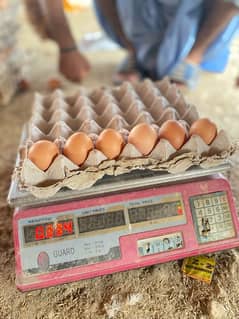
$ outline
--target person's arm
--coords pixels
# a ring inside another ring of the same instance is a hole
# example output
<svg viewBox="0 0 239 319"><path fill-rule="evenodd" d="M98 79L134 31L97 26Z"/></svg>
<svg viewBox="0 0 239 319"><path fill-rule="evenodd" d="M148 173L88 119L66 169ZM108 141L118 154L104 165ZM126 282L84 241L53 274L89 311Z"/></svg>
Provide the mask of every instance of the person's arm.
<svg viewBox="0 0 239 319"><path fill-rule="evenodd" d="M193 47L186 60L193 63L199 64L201 61L205 52L210 45L216 38L225 28L234 16L239 15L239 9L232 1L218 0L208 0L207 14L204 19L197 35L196 41Z"/></svg>
<svg viewBox="0 0 239 319"><path fill-rule="evenodd" d="M120 40L122 44L130 53L134 53L134 50L132 45L125 35L124 31L123 30L116 5L116 1L114 0L97 0L98 5L101 7L101 10L103 14L106 18L111 27Z"/></svg>
<svg viewBox="0 0 239 319"><path fill-rule="evenodd" d="M76 44L72 34L66 17L64 12L63 1L61 0L38 0L45 18L45 22L46 22L49 35L58 45L60 49L76 47Z"/></svg>
<svg viewBox="0 0 239 319"><path fill-rule="evenodd" d="M43 26L46 31L45 34L46 36L56 42L59 49L59 69L62 74L67 78L72 81L78 82L84 79L89 72L90 66L88 62L82 54L78 51L76 43L72 34L66 17L64 11L63 4L63 0L34 0L34 2L27 1L28 10L31 10L30 3L33 7L35 3L40 8L41 14L41 21L37 22Z"/></svg>

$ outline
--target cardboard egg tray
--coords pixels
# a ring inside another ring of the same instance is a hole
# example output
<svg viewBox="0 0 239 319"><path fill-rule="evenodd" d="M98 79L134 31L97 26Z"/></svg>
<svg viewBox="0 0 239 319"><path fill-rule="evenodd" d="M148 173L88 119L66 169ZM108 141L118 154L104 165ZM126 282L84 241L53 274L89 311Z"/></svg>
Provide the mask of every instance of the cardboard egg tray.
<svg viewBox="0 0 239 319"><path fill-rule="evenodd" d="M96 149L91 150L82 166L78 167L62 154L58 155L46 171L42 171L33 164L27 157L29 147L35 142L42 139L54 141L62 151L67 138L76 131L86 132L94 142L102 130L106 128L112 128L120 132L127 142L128 132L136 125L143 122L153 125L157 131L166 120L173 119L180 120L187 130L193 122L199 118L196 107L186 102L180 91L166 79L156 82L146 80L133 86L127 82L116 88L99 88L87 93L82 89L73 96L66 97L62 91L58 90L46 97L36 93L33 105L33 114L27 126L27 132L19 151L19 164L16 168L15 178L17 178L21 188L29 191L37 197L48 197L53 195L64 186L73 189L83 189L91 186L105 175L117 175L129 172L136 169L147 169L172 173L182 172L195 165L205 168L219 165L225 162L236 149L236 145L231 143L225 131L221 129L211 145L206 145L200 136L192 135L178 151L166 139L160 139L150 154L144 157L131 143L126 143L119 157L115 160L108 160L102 152Z"/></svg>

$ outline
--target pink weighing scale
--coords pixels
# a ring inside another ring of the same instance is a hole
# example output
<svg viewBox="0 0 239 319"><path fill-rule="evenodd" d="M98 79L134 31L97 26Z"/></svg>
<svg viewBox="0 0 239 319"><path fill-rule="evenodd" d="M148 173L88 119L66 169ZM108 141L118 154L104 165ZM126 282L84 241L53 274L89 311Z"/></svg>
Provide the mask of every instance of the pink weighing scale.
<svg viewBox="0 0 239 319"><path fill-rule="evenodd" d="M209 253L239 246L239 222L229 183L220 173L229 169L230 165L226 163L220 166L209 169L193 168L180 174L157 173L150 171L136 171L116 177L106 176L92 187L82 191L63 190L58 192L54 197L43 200L38 199L26 192L20 192L16 184L12 183L9 195L9 203L16 207L13 219L13 227L16 263L16 283L18 288L23 291L37 289L132 269L184 258L190 256Z"/></svg>

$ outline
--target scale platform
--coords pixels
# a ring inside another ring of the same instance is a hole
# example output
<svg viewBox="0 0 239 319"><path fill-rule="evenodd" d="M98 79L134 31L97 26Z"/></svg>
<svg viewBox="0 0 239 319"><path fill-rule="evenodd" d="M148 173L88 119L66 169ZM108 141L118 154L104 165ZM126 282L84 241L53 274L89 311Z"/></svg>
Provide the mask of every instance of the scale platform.
<svg viewBox="0 0 239 319"><path fill-rule="evenodd" d="M90 188L83 191L62 190L53 197L44 200L36 198L28 193L19 191L15 182L11 186L8 199L10 204L16 207L13 220L14 239L16 263L16 283L18 288L23 291L31 290L132 269L184 258L190 256L214 252L239 246L239 222L229 182L221 173L231 168L229 163L209 169L193 168L181 174L156 173L151 171L136 171L116 177L107 176Z"/></svg>

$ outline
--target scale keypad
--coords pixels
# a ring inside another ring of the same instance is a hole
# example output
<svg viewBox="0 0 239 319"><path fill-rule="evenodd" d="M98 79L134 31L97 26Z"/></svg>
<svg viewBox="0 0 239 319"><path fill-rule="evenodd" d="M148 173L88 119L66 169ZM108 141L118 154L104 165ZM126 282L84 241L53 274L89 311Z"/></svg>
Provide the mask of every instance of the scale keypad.
<svg viewBox="0 0 239 319"><path fill-rule="evenodd" d="M194 196L190 198L190 204L198 241L200 244L231 238L235 236L235 231L226 192L217 192L209 194Z"/></svg>

